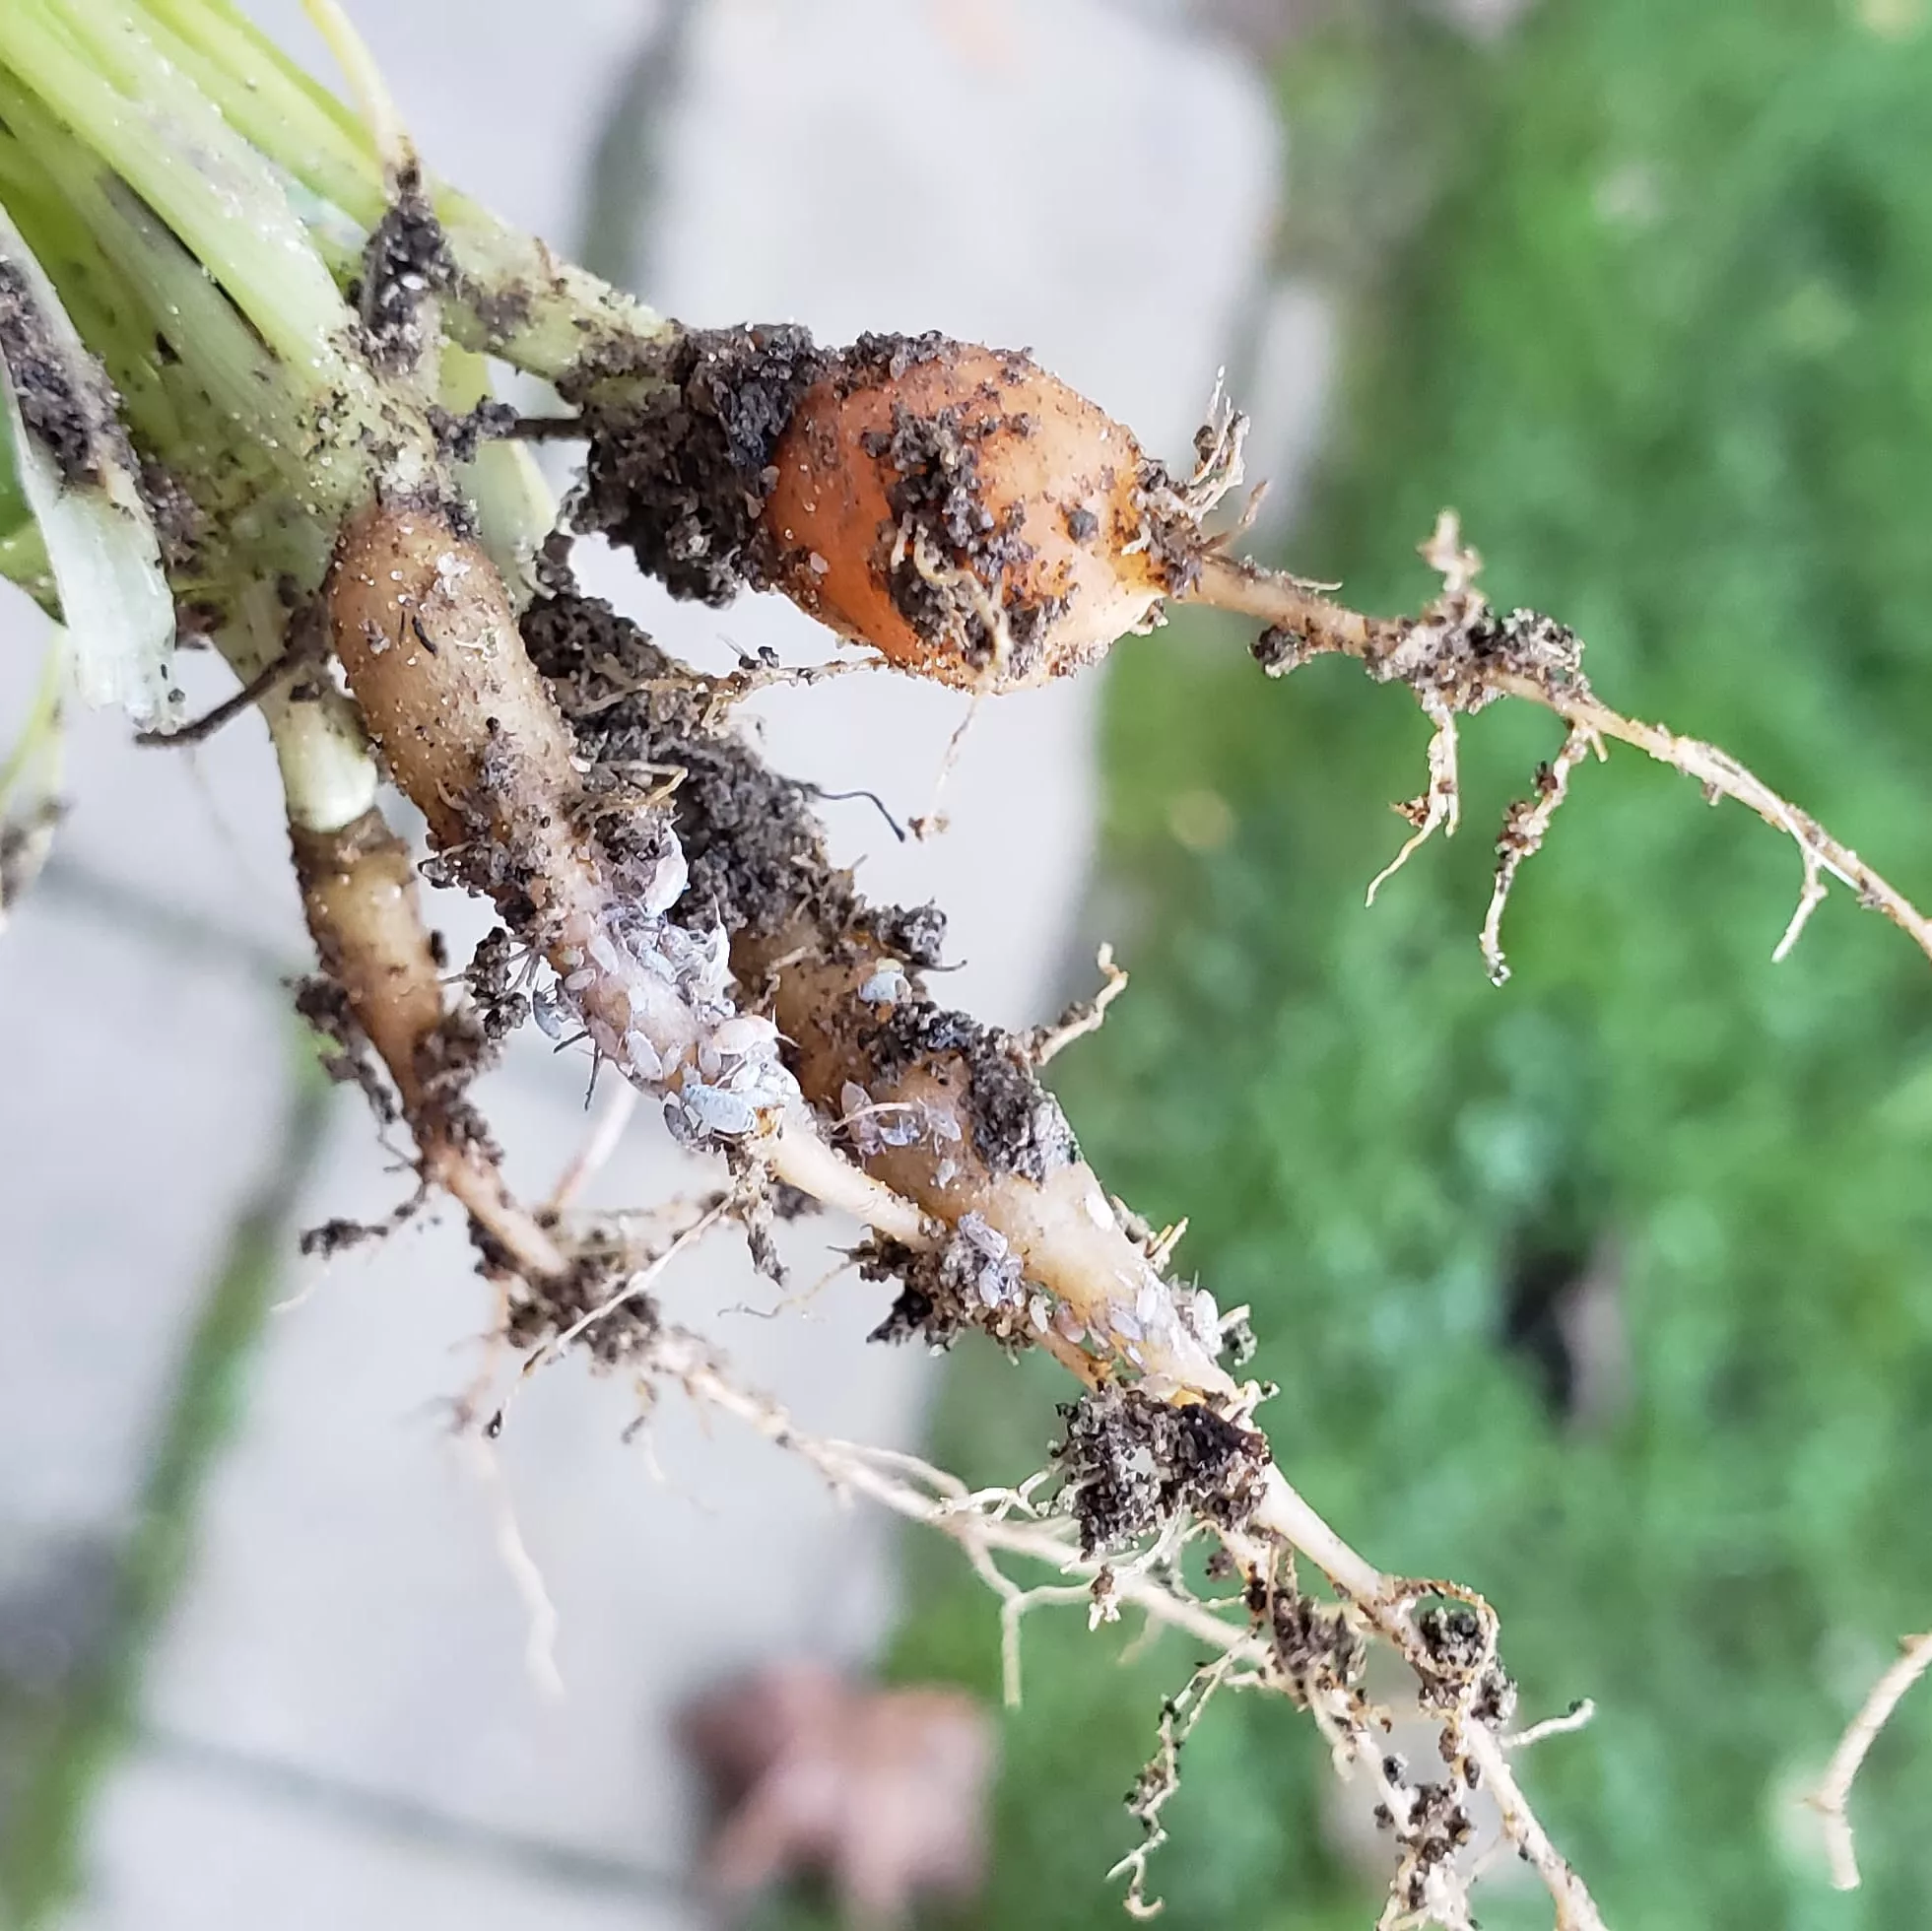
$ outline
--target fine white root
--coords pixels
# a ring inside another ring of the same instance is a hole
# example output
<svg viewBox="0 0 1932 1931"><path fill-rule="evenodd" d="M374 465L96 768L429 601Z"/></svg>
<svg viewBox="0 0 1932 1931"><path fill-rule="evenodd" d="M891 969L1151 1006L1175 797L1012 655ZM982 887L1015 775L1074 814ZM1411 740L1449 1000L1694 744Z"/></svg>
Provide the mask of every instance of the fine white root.
<svg viewBox="0 0 1932 1931"><path fill-rule="evenodd" d="M1582 727L1571 724L1556 757L1537 771L1534 798L1513 802L1507 809L1497 846L1498 860L1492 899L1484 922L1480 943L1492 982L1499 986L1508 980L1509 969L1499 938L1502 917L1521 864L1540 849L1554 816L1566 798L1570 774L1593 749L1600 759L1606 755L1599 740Z"/></svg>
<svg viewBox="0 0 1932 1931"><path fill-rule="evenodd" d="M916 1203L845 1159L828 1145L815 1118L801 1100L793 1102L782 1115L765 1152L771 1173L833 1210L846 1213L865 1226L915 1248L930 1247L938 1236L936 1228Z"/></svg>
<svg viewBox="0 0 1932 1931"><path fill-rule="evenodd" d="M1028 1054L1036 1068L1045 1066L1072 1042L1098 1032L1104 1022L1108 1008L1126 990L1130 975L1115 963L1111 944L1101 944L1097 955L1097 966L1104 980L1099 992L1090 999L1074 1003L1051 1025L1035 1029L1027 1037Z"/></svg>
<svg viewBox="0 0 1932 1931"><path fill-rule="evenodd" d="M1364 902L1371 908L1382 886L1405 866L1411 855L1440 828L1446 837L1453 834L1459 821L1459 792L1456 726L1453 712L1436 692L1418 694L1433 728L1427 756L1428 782L1422 796L1394 807L1415 829L1387 866L1369 882Z"/></svg>
<svg viewBox="0 0 1932 1931"><path fill-rule="evenodd" d="M1864 1760L1900 1700L1932 1664L1932 1634L1931 1631L1901 1639L1901 1654L1878 1679L1840 1740L1817 1788L1803 1800L1823 1818L1833 1888L1842 1891L1854 1890L1861 1884L1846 1802Z"/></svg>
<svg viewBox="0 0 1932 1931"><path fill-rule="evenodd" d="M553 1188L545 1204L546 1214L554 1219L571 1207L584 1188L608 1165L633 1118L640 1094L634 1085L622 1081L613 1083L596 1111L592 1127Z"/></svg>
<svg viewBox="0 0 1932 1931"><path fill-rule="evenodd" d="M1316 655L1336 653L1358 658L1377 680L1408 683L1422 701L1466 715L1504 696L1557 712L1573 734L1565 747L1574 767L1573 739L1625 742L1695 779L1711 799L1732 798L1795 840L1805 868L1799 907L1774 955L1785 957L1831 877L1850 888L1861 904L1897 924L1932 960L1932 920L1853 851L1725 752L1712 745L1622 714L1597 699L1580 668L1581 642L1560 625L1532 611L1497 615L1474 588L1478 559L1461 545L1453 514L1445 510L1423 553L1444 574L1444 595L1416 618L1376 618L1340 605L1301 580L1214 553L1205 558L1193 600L1259 619L1269 627L1255 652L1271 675L1283 675ZM1494 931L1486 924L1486 951L1495 965ZM1437 789L1432 755L1431 791Z"/></svg>
<svg viewBox="0 0 1932 1931"><path fill-rule="evenodd" d="M1552 1737L1575 1733L1588 1726L1595 1718L1597 1711L1593 1698L1581 1698L1565 1714L1544 1719L1521 1730L1504 1735L1499 1740L1503 1747L1512 1751L1530 1748Z"/></svg>
<svg viewBox="0 0 1932 1931"><path fill-rule="evenodd" d="M490 1502L498 1551L526 1614L525 1668L532 1682L542 1695L555 1701L565 1697L565 1685L555 1655L561 1620L542 1573L522 1536L508 1483L492 1443L480 1433L465 1432L460 1439Z"/></svg>
<svg viewBox="0 0 1932 1931"><path fill-rule="evenodd" d="M1385 1782L1360 1713L1342 1690L1282 1683L1245 1603L1219 1606L1188 1594L1169 1562L1082 1557L1073 1522L1034 1500L1032 1489L976 1492L919 1457L809 1434L773 1397L741 1386L709 1342L687 1329L660 1328L639 1367L652 1384L675 1382L696 1402L725 1412L817 1470L836 1491L857 1495L949 1537L1000 1599L1010 1687L1016 1684L1019 1622L1035 1607L1087 1602L1095 1620L1111 1620L1128 1606L1142 1611L1151 1625L1176 1629L1216 1654L1193 1709L1213 1687L1270 1684L1301 1697L1333 1745L1343 1773L1355 1766ZM1486 1637L1443 1720L1445 1756L1465 1761L1499 1807L1504 1838L1541 1879L1554 1901L1559 1931L1605 1931L1590 1893L1554 1845L1521 1790L1508 1755L1528 1742L1579 1726L1580 1711L1513 1735L1502 1734L1471 1707L1494 1656L1495 1620L1481 1600L1450 1585L1387 1576L1350 1548L1274 1470L1247 1535L1225 1537L1230 1554L1253 1575L1272 1574L1268 1535L1311 1560L1337 1588L1343 1615L1360 1619L1438 1688L1442 1678L1412 1616L1419 1598L1448 1595L1480 1611ZM1469 1923L1465 1882L1445 1866L1430 1874L1427 1907L1400 1921L1435 1921L1454 1930ZM1041 1565L1067 1580L1027 1586L1007 1572L1001 1558ZM1117 1868L1138 1875L1159 1838L1153 1836Z"/></svg>
<svg viewBox="0 0 1932 1931"><path fill-rule="evenodd" d="M735 1203L730 1196L711 1205L687 1224L649 1263L632 1274L613 1294L584 1312L571 1325L531 1352L522 1365L518 1380L526 1378L547 1360L564 1353L586 1332L625 1304L645 1296L680 1253L697 1243L725 1218Z"/></svg>
<svg viewBox="0 0 1932 1931"><path fill-rule="evenodd" d="M1160 1815L1180 1786L1179 1752L1217 1692L1232 1678L1238 1654L1232 1649L1198 1668L1183 1689L1165 1705L1159 1722L1157 1754L1144 1768L1128 1801L1129 1813L1144 1831L1143 1839L1107 1872L1108 1880L1128 1879L1122 1905L1130 1916L1143 1920L1160 1914L1164 1900L1147 1897L1150 1860L1169 1839Z"/></svg>

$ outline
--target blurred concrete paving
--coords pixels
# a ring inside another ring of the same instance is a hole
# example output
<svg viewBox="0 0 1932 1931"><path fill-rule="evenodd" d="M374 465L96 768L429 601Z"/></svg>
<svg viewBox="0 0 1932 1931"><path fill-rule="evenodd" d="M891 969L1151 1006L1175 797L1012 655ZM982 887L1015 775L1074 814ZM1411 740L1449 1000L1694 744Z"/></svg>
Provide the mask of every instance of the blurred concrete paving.
<svg viewBox="0 0 1932 1931"><path fill-rule="evenodd" d="M445 1403L477 1373L492 1308L447 1224L293 1280L248 1379L246 1421L206 1496L192 1576L149 1664L141 1743L108 1779L89 1830L89 1892L72 1922L99 1931L366 1925L478 1931L695 1922L680 1890L698 1820L662 1720L694 1688L778 1652L864 1656L889 1625L894 1589L886 1525L840 1506L787 1458L673 1402L628 1446L632 1391L567 1365L527 1385L493 1455L448 1433ZM604 154L644 154L655 196L633 250L661 305L699 320L797 316L830 340L896 326L1023 345L1178 457L1231 343L1253 332L1283 158L1261 80L1162 10L1088 0L558 0L397 4L359 12L431 162L516 220L572 244L586 163L619 90L654 121L651 142L604 138ZM301 953L267 757L251 723L190 758L129 751L109 720L91 720L75 754L64 878L26 907L0 953L0 1183L16 1265L0 1285L0 1672L11 1601L42 1600L62 1562L74 1568L77 1630L88 1576L125 1529L179 1350L229 1220L270 1146L287 1054L271 962ZM975 722L944 800L955 829L929 847L897 844L862 803L828 807L874 894L948 906L960 1001L1006 1023L1039 1019L1060 1001L1091 836L1094 682L990 706ZM811 1428L892 1443L915 1442L929 1365L862 1342L882 1297L847 1278L772 1320L773 1295L721 1240L667 1280L669 1306L714 1329L751 1380L779 1390ZM840 789L870 785L902 817L925 809L962 700L900 680L867 676L777 697L764 712L773 762ZM538 1191L582 1134L582 1062L530 1040L483 1094L523 1185ZM764 643L812 661L830 640L775 601L709 613L653 598L606 556L585 573L699 662ZM304 1215L379 1214L401 1190L363 1114L341 1108ZM558 1698L525 1667L530 1619L500 1550L506 1497L557 1611ZM603 1199L641 1204L705 1178L641 1121L599 1183ZM807 1222L788 1242L796 1290L827 1273L849 1230ZM27 682L22 613L0 614L0 717ZM297 0L262 1L261 17L308 50ZM458 941L478 929L468 907L436 907Z"/></svg>

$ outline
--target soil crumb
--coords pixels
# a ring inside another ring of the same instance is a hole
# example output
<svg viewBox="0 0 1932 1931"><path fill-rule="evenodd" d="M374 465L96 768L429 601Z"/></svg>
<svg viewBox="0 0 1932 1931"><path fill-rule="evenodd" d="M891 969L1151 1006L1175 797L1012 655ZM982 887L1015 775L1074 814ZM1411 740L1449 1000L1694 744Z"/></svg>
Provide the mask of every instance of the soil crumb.
<svg viewBox="0 0 1932 1931"><path fill-rule="evenodd" d="M26 432L52 462L63 482L74 488L100 484L103 458L118 458L133 469L132 450L117 418L118 398L99 365L90 356L80 370L59 350L48 318L42 314L27 276L16 264L0 258L0 356Z"/></svg>
<svg viewBox="0 0 1932 1931"><path fill-rule="evenodd" d="M1229 1529L1242 1528L1259 1503L1270 1453L1264 1436L1229 1422L1201 1403L1171 1404L1130 1389L1104 1388L1060 1407L1067 1434L1051 1453L1063 1476L1063 1499L1078 1524L1084 1557L1117 1549L1165 1526L1184 1509Z"/></svg>
<svg viewBox="0 0 1932 1931"><path fill-rule="evenodd" d="M591 357L560 384L560 392L582 409L590 433L584 480L573 511L576 528L599 532L634 552L642 568L680 597L720 607L760 577L750 552L758 519L775 477L771 458L802 395L824 371L827 360L801 326L781 324L681 332L618 381Z"/></svg>
<svg viewBox="0 0 1932 1931"><path fill-rule="evenodd" d="M455 274L446 241L418 169L413 164L399 176L391 202L366 243L361 276L349 292L361 318L366 351L378 370L393 377L419 366L430 345L431 329L423 311L435 292L450 285Z"/></svg>

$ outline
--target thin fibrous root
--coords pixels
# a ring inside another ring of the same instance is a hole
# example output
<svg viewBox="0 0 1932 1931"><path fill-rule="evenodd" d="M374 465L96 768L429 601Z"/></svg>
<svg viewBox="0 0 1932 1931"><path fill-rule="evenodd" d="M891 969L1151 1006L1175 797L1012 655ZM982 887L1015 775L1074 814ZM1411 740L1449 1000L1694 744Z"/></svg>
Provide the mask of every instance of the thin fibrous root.
<svg viewBox="0 0 1932 1931"><path fill-rule="evenodd" d="M1497 848L1498 861L1492 898L1482 930L1481 945L1492 982L1501 986L1510 973L1500 941L1501 919L1521 864L1539 850L1555 815L1566 798L1570 774L1592 750L1604 757L1601 741L1581 725L1571 724L1556 757L1536 771L1534 797L1513 802L1506 810Z"/></svg>
<svg viewBox="0 0 1932 1931"><path fill-rule="evenodd" d="M1861 1882L1847 1811L1848 1796L1865 1758L1900 1700L1932 1663L1932 1631L1902 1638L1899 1657L1880 1676L1841 1738L1818 1786L1803 1801L1823 1818L1832 1884L1839 1891L1855 1890Z"/></svg>
<svg viewBox="0 0 1932 1931"><path fill-rule="evenodd" d="M553 1218L566 1212L610 1161L632 1120L640 1097L639 1088L627 1081L613 1083L600 1106L588 1134L559 1177L545 1203L545 1211Z"/></svg>
<svg viewBox="0 0 1932 1931"><path fill-rule="evenodd" d="M1421 1584L1381 1572L1342 1540L1274 1466L1269 1467L1264 1497L1250 1523L1249 1536L1270 1532L1312 1561L1374 1631L1414 1665L1426 1650L1412 1613L1418 1593L1452 1593L1441 1583ZM1497 1730L1459 1704L1450 1714L1444 1739L1472 1765L1499 1809L1504 1835L1543 1882L1556 1904L1558 1931L1605 1931L1603 1920L1586 1886L1555 1846L1524 1796L1509 1764L1507 1746ZM1485 1647L1494 1655L1494 1619L1485 1608Z"/></svg>
<svg viewBox="0 0 1932 1931"><path fill-rule="evenodd" d="M1188 1593L1173 1564L1081 1555L1073 1520L1033 1500L1032 1489L971 1492L961 1480L910 1454L812 1435L772 1397L741 1386L709 1341L684 1328L663 1325L636 1365L650 1382L676 1381L693 1400L730 1414L818 1471L835 1490L860 1495L956 1542L999 1599L1009 1631L1029 1608L1087 1599L1108 1621L1124 1607L1138 1608L1152 1624L1176 1629L1220 1658L1215 1684L1291 1686L1270 1672L1269 1648L1252 1619L1252 1589L1240 1615ZM1269 1470L1267 1495L1246 1534L1224 1537L1231 1556L1256 1579L1274 1572L1268 1537L1307 1557L1329 1577L1344 1600L1339 1614L1358 1618L1396 1649L1438 1695L1446 1757L1468 1765L1467 1780L1489 1789L1499 1811L1504 1838L1543 1882L1556 1904L1558 1931L1605 1931L1587 1889L1555 1847L1521 1791L1509 1762L1510 1750L1579 1721L1577 1713L1523 1733L1505 1734L1473 1706L1495 1658L1495 1620L1487 1605L1453 1585L1386 1576L1346 1545L1274 1469ZM1480 1613L1481 1640L1467 1659L1432 1655L1412 1614L1418 1598L1432 1594L1468 1602ZM1379 1755L1349 1734L1361 1726L1343 1698L1308 1703L1343 1753L1380 1779ZM1445 1877L1431 1889L1432 1914L1452 1925L1468 1922L1459 1883ZM1038 1564L1085 1586L1020 1584L1001 1567L1001 1556ZM1141 1865L1155 1843L1140 1846ZM1132 1854L1120 1869L1139 1868Z"/></svg>
<svg viewBox="0 0 1932 1931"><path fill-rule="evenodd" d="M1089 999L1075 1002L1051 1025L1035 1028L1025 1036L1026 1050L1035 1068L1045 1066L1070 1044L1100 1030L1108 1009L1127 987L1130 975L1116 964L1110 943L1099 946L1096 961L1103 981L1099 990Z"/></svg>
<svg viewBox="0 0 1932 1931"><path fill-rule="evenodd" d="M1129 1815L1142 1827L1144 1838L1106 1873L1109 1881L1127 1878L1122 1903L1128 1915L1143 1920L1159 1915L1165 1900L1147 1896L1148 1869L1153 1855L1166 1843L1169 1835L1160 1814L1180 1788L1180 1749L1204 1713L1216 1691L1232 1675L1238 1652L1231 1650L1198 1667L1186 1685L1165 1704L1159 1721L1157 1755L1142 1768L1128 1802Z"/></svg>
<svg viewBox="0 0 1932 1931"><path fill-rule="evenodd" d="M133 742L145 748L192 748L207 742L233 721L258 706L262 699L293 679L303 668L317 661L313 641L319 641L319 633L310 632L308 639L298 638L280 655L243 683L241 687L200 716L172 727L136 731Z"/></svg>
<svg viewBox="0 0 1932 1931"><path fill-rule="evenodd" d="M1445 511L1424 553L1444 573L1445 593L1417 617L1374 618L1333 601L1300 580L1218 554L1206 556L1191 600L1259 619L1268 626L1254 651L1270 675L1283 675L1318 654L1343 654L1360 660L1377 680L1408 683L1421 699L1431 693L1453 713L1472 713L1498 698L1515 698L1553 711L1590 743L1614 738L1697 780L1711 800L1729 796L1796 842L1806 870L1800 906L1773 956L1785 957L1830 876L1853 890L1861 905L1885 915L1932 959L1932 920L1864 860L1718 747L1622 714L1597 699L1580 668L1581 641L1555 620L1524 609L1498 616L1474 588L1475 553L1461 549L1453 516Z"/></svg>
<svg viewBox="0 0 1932 1931"><path fill-rule="evenodd" d="M1587 1727L1595 1720L1597 1709L1594 1700L1588 1698L1579 1699L1563 1715L1543 1719L1520 1730L1505 1734L1499 1740L1504 1748L1514 1751L1530 1748L1556 1736L1572 1734Z"/></svg>
<svg viewBox="0 0 1932 1931"><path fill-rule="evenodd" d="M648 1264L630 1275L616 1291L586 1311L553 1339L546 1340L524 1360L518 1379L525 1378L546 1361L566 1351L573 1342L624 1305L645 1295L681 1252L698 1243L729 1214L737 1203L734 1197L727 1196L692 1218Z"/></svg>
<svg viewBox="0 0 1932 1931"><path fill-rule="evenodd" d="M1422 690L1418 698L1433 728L1427 756L1428 781L1423 795L1394 807L1414 828L1411 835L1366 889L1365 903L1371 908L1381 887L1404 867L1411 855L1439 828L1445 836L1453 834L1459 821L1459 784L1457 766L1457 735L1454 713L1437 693Z"/></svg>

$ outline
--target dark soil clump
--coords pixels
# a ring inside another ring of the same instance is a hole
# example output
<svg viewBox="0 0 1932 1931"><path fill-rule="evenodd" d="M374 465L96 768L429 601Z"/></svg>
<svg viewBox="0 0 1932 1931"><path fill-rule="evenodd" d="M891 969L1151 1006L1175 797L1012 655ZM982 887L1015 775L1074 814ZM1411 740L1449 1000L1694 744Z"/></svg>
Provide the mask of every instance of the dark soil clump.
<svg viewBox="0 0 1932 1931"><path fill-rule="evenodd" d="M1269 1454L1266 1437L1229 1422L1201 1403L1174 1405L1126 1388L1098 1390L1060 1408L1068 1432L1052 1454L1064 1477L1063 1497L1079 1527L1084 1557L1126 1546L1162 1527L1185 1510L1228 1528L1241 1528L1259 1504Z"/></svg>
<svg viewBox="0 0 1932 1931"><path fill-rule="evenodd" d="M941 965L947 926L946 913L935 903L930 902L914 908L867 907L862 916L866 928L882 948L897 955L909 966L931 970Z"/></svg>
<svg viewBox="0 0 1932 1931"><path fill-rule="evenodd" d="M111 450L132 466L132 453L116 414L118 399L100 366L90 357L84 369L75 371L58 349L24 272L12 262L0 260L0 355L27 433L45 452L66 484L79 487L100 483L101 457Z"/></svg>
<svg viewBox="0 0 1932 1931"><path fill-rule="evenodd" d="M609 1308L586 1327L571 1346L585 1350L596 1365L609 1369L633 1361L649 1347L662 1325L656 1298L641 1293L611 1304L623 1287L626 1269L620 1258L595 1254L580 1256L562 1279L531 1289L527 1283L511 1303L507 1330L509 1339L521 1349L553 1342L592 1310Z"/></svg>
<svg viewBox="0 0 1932 1931"><path fill-rule="evenodd" d="M907 1000L895 1007L890 1017L858 1041L881 1078L894 1081L911 1068L957 1058L966 1071L974 1151L994 1174L1018 1173L1036 1182L1079 1158L1078 1145L1057 1099L1039 1082L1022 1042L962 1013L949 1011L924 1000Z"/></svg>
<svg viewBox="0 0 1932 1931"><path fill-rule="evenodd" d="M566 399L580 405L590 434L585 476L574 509L577 528L598 531L634 552L641 567L680 597L719 606L762 579L751 550L754 533L773 479L772 456L802 395L823 373L828 363L804 328L787 324L681 333L621 379L592 366L559 384Z"/></svg>
<svg viewBox="0 0 1932 1931"><path fill-rule="evenodd" d="M377 370L392 376L418 366L431 339L423 317L424 305L436 291L452 284L454 272L446 241L417 169L412 166L398 180L394 197L365 245L362 276L349 292L362 320L365 349Z"/></svg>
<svg viewBox="0 0 1932 1931"><path fill-rule="evenodd" d="M396 1097L374 1061L346 991L331 978L317 974L299 978L293 985L295 1011L319 1037L323 1072L334 1083L355 1085L363 1092L380 1125L388 1125L400 1116Z"/></svg>
<svg viewBox="0 0 1932 1931"><path fill-rule="evenodd" d="M868 1341L898 1343L919 1340L939 1349L949 1348L962 1333L978 1328L1014 1352L1032 1343L1039 1329L1029 1308L1038 1296L1025 1281L1022 1261L1002 1236L977 1215L966 1214L944 1244L922 1250L874 1232L853 1253L862 1280L897 1281L900 1290L885 1320L868 1337Z"/></svg>
<svg viewBox="0 0 1932 1931"><path fill-rule="evenodd" d="M1326 1605L1290 1586L1256 1606L1268 1612L1271 1660L1299 1701L1307 1704L1336 1690L1351 1691L1359 1682L1366 1662L1367 1646L1340 1605Z"/></svg>
<svg viewBox="0 0 1932 1931"><path fill-rule="evenodd" d="M628 772L682 773L669 803L691 872L688 903L713 907L728 932L769 937L809 907L820 924L842 932L858 904L847 876L831 865L807 788L768 769L739 739L711 722L712 702L704 683L656 647L644 633L600 600L554 588L533 602L521 623L526 644L574 729L580 751L608 780Z"/></svg>

